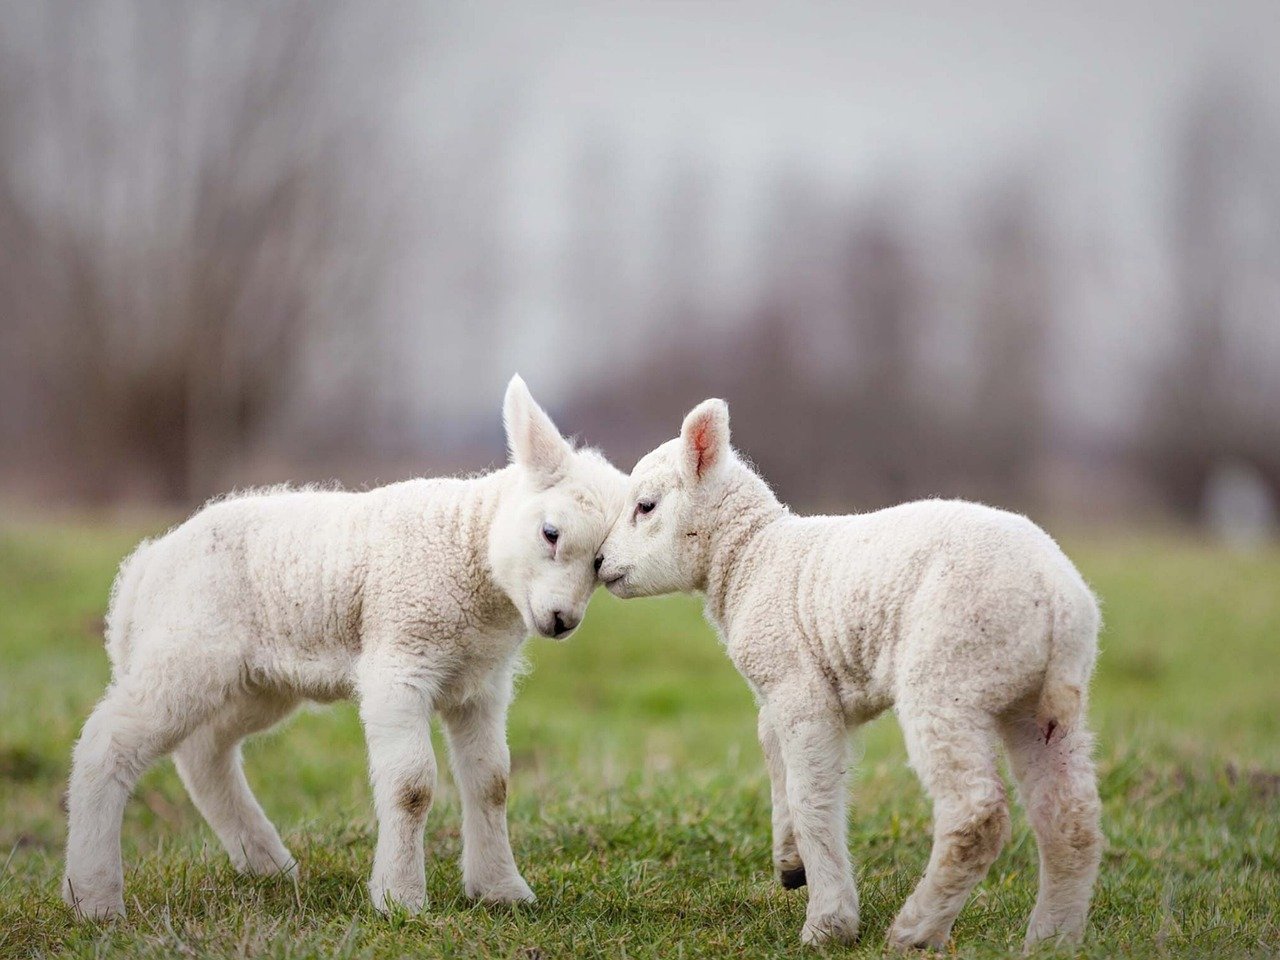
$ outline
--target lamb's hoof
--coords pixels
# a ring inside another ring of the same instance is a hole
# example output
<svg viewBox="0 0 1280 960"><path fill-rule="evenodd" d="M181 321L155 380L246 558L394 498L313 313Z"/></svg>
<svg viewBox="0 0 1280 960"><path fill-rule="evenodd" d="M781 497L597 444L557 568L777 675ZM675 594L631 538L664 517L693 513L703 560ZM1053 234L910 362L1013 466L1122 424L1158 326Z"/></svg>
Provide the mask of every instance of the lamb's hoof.
<svg viewBox="0 0 1280 960"><path fill-rule="evenodd" d="M528 904L536 902L536 896L522 877L517 875L491 884L468 883L464 886L467 897L489 904Z"/></svg>
<svg viewBox="0 0 1280 960"><path fill-rule="evenodd" d="M422 912L426 905L425 889L409 888L397 888L377 883L371 882L369 888L374 907L382 914L387 915L399 910L414 914Z"/></svg>
<svg viewBox="0 0 1280 960"><path fill-rule="evenodd" d="M807 882L805 869L803 865L798 867L787 869L780 869L779 873L779 877L781 884L784 889L791 890L797 889L805 886Z"/></svg>
<svg viewBox="0 0 1280 960"><path fill-rule="evenodd" d="M1033 914L1024 942L1024 953L1029 953L1042 944L1054 947L1065 946L1077 946L1083 941L1083 924L1070 928L1064 928L1047 921L1039 921Z"/></svg>
<svg viewBox="0 0 1280 960"><path fill-rule="evenodd" d="M297 861L285 847L271 848L263 846L245 846L232 859L233 865L239 873L250 876L264 876L283 875L289 877L296 876L298 869Z"/></svg>
<svg viewBox="0 0 1280 960"><path fill-rule="evenodd" d="M62 887L62 898L73 911L78 920L107 921L125 917L125 909L122 886L118 889L95 893L72 884L70 880L64 879Z"/></svg>
<svg viewBox="0 0 1280 960"><path fill-rule="evenodd" d="M836 911L807 918L801 933L801 942L811 947L827 943L835 943L854 944L858 938L859 918L857 912Z"/></svg>
<svg viewBox="0 0 1280 960"><path fill-rule="evenodd" d="M928 929L925 924L904 922L900 916L894 923L887 936L887 946L899 951L944 949L950 937L950 930L941 931Z"/></svg>

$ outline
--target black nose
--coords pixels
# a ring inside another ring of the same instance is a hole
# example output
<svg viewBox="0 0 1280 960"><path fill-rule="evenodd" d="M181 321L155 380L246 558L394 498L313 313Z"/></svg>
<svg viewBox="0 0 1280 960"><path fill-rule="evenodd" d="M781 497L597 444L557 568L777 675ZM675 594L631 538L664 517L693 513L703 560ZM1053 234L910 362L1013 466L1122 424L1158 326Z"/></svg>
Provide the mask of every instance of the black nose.
<svg viewBox="0 0 1280 960"><path fill-rule="evenodd" d="M604 561L604 557L601 553L594 558L594 569L597 574L600 570Z"/></svg>
<svg viewBox="0 0 1280 960"><path fill-rule="evenodd" d="M552 636L558 638L566 635L574 630L579 624L579 620L571 615L567 615L560 611L553 611L553 627Z"/></svg>

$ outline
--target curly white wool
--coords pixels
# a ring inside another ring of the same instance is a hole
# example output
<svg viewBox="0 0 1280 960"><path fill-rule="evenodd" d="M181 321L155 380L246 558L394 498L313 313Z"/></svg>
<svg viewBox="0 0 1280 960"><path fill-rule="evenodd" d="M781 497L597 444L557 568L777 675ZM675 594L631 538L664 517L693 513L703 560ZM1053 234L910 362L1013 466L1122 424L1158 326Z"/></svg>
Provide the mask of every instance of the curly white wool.
<svg viewBox="0 0 1280 960"><path fill-rule="evenodd" d="M106 634L113 678L76 745L68 795L69 823L64 897L81 916L106 917L124 913L120 828L125 801L143 770L170 750L192 798L241 870L253 873L292 872L296 863L251 793L241 768L239 745L244 736L277 723L302 701L357 697L367 740L379 829L370 889L375 905L420 908L425 900L423 831L437 776L429 729L433 712L442 715L463 807L463 871L466 894L495 902L534 899L517 869L507 836L506 799L509 762L504 723L522 643L531 631L563 638L580 622L595 584L594 556L622 504L626 478L592 450L572 450L517 376L508 387L503 410L513 463L498 472L467 479L418 479L359 493L315 489L255 491L214 502L156 541L144 543L123 563L113 591Z"/></svg>
<svg viewBox="0 0 1280 960"><path fill-rule="evenodd" d="M1009 837L1009 816L995 743L1004 742L1040 847L1040 891L1027 934L1027 944L1054 937L1077 942L1082 935L1102 845L1090 736L1084 724L1087 687L1096 656L1099 621L1097 602L1074 567L1050 537L1024 517L970 503L931 500L846 518L793 516L730 447L728 406L708 400L687 415L680 435L641 459L632 474L631 503L606 540L600 578L620 597L695 590L705 594L707 614L759 701L759 734L773 786L774 860L784 886L809 885L810 895L802 938L806 943L857 937L859 906L846 844L846 729L895 707L911 762L934 802L934 848L924 877L897 916L888 937L895 946L942 946L962 905Z"/></svg>

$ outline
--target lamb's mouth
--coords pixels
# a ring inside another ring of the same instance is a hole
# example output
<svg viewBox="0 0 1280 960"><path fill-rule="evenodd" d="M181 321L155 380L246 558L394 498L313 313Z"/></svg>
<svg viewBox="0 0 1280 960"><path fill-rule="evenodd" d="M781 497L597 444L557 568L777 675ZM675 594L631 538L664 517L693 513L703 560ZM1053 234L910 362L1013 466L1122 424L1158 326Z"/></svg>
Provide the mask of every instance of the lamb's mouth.
<svg viewBox="0 0 1280 960"><path fill-rule="evenodd" d="M537 634L545 638L564 641L577 629L581 621L577 618L561 611L553 611L550 615L535 619L535 630Z"/></svg>
<svg viewBox="0 0 1280 960"><path fill-rule="evenodd" d="M626 598L629 592L627 586L627 573L621 573L611 579L604 581L604 584L607 590L614 595L621 598Z"/></svg>

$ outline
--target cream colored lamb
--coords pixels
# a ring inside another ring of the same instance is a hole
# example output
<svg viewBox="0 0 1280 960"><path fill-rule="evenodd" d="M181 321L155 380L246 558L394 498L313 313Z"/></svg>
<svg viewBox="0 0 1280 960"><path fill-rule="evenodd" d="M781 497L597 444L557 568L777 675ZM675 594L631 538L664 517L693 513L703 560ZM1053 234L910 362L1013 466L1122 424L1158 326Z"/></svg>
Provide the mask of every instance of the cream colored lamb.
<svg viewBox="0 0 1280 960"><path fill-rule="evenodd" d="M1100 857L1099 801L1084 714L1099 625L1096 601L1076 570L1047 534L1020 516L965 502L925 501L848 517L794 517L730 447L728 408L721 400L707 400L687 416L680 435L641 459L631 477L631 499L605 543L600 578L622 598L698 590L734 662L759 702L759 733L772 783L775 864L784 887L810 886L803 942L855 939L860 908L846 844L846 727L866 722L892 706L897 711L912 765L935 804L933 848L925 875L893 922L887 939L898 947L937 947L946 943L957 914L1010 835L1009 813L995 745L1003 740L1040 848L1040 887L1026 938L1028 945L1051 937L1076 942L1082 935Z"/></svg>
<svg viewBox="0 0 1280 960"><path fill-rule="evenodd" d="M497 903L535 899L515 865L505 822L509 758L504 725L520 648L529 633L564 638L580 623L594 587L596 554L624 501L625 477L593 451L572 449L516 376L505 393L504 418L513 463L501 470L469 479L417 479L361 493L306 491L251 493L213 503L155 542L143 543L123 565L114 588L106 633L114 677L76 744L69 789L69 828L64 897L81 916L102 918L124 912L120 835L123 806L143 770L170 750L193 800L242 872L294 872L295 861L256 801L242 773L239 744L246 735L276 724L302 701L356 697L366 737L379 832L369 889L375 906L420 909L425 901L423 833L437 777L429 730L433 713L442 716L462 802L463 872L466 895Z"/></svg>

